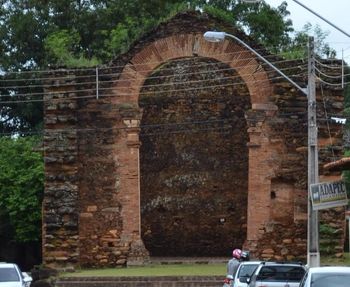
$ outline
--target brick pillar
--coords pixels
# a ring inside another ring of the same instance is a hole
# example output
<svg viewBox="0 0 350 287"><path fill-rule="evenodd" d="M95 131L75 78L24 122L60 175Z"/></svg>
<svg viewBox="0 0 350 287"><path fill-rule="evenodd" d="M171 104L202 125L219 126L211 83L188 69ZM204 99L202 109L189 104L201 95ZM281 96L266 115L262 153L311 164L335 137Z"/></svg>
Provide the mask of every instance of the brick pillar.
<svg viewBox="0 0 350 287"><path fill-rule="evenodd" d="M247 113L247 118L249 138L248 149L249 147L249 163L248 186L247 229L247 239L245 243L245 248L249 249L254 255L259 247L259 239L264 235L266 223L270 221L270 205L271 201L270 197L271 187L271 180L274 174L273 159L274 147L270 145L269 134L270 134L268 125L266 123L267 117L272 116L277 109L276 105L264 104L253 104L253 110Z"/></svg>
<svg viewBox="0 0 350 287"><path fill-rule="evenodd" d="M78 167L77 158L78 154L77 147L77 135L76 126L77 122L76 111L76 105L75 80L73 75L64 72L51 75L52 80L46 83L52 87L46 90L44 98L44 123L45 127L44 142L45 182L45 187L43 205L43 263L48 266L55 267L66 266L73 266L77 264L79 255L78 244L78 181L77 177ZM54 80L60 77L62 80Z"/></svg>
<svg viewBox="0 0 350 287"><path fill-rule="evenodd" d="M139 155L139 149L140 145L139 136L141 115L142 111L138 110L132 116L123 114L122 119L125 129L124 138L120 147L123 151L119 152L120 158L120 172L122 187L120 198L122 205L123 231L121 239L125 244L129 244L130 248L127 260L127 265L141 265L149 260L149 252L147 251L141 238L140 195L140 178Z"/></svg>

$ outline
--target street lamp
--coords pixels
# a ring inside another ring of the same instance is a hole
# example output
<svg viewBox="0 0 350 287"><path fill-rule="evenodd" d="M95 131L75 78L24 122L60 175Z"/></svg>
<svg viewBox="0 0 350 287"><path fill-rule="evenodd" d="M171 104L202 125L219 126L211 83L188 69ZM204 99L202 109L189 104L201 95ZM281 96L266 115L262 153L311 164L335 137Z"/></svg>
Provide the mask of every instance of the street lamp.
<svg viewBox="0 0 350 287"><path fill-rule="evenodd" d="M206 41L213 42L222 42L225 38L226 36L232 38L238 42L249 50L256 55L259 59L263 61L282 76L285 78L297 88L301 91L306 95L307 95L307 89L301 87L295 82L286 75L271 63L256 51L240 39L234 35L223 32L209 31L208 31L204 33L204 37Z"/></svg>
<svg viewBox="0 0 350 287"><path fill-rule="evenodd" d="M206 31L204 35L205 40L212 42L222 42L227 37L232 38L253 53L261 60L295 86L295 87L306 95L308 99L308 229L307 262L309 267L316 267L320 265L319 242L319 235L318 212L312 209L311 199L309 190L311 184L318 183L318 160L317 137L316 110L316 94L314 62L314 46L312 37L309 38L309 50L308 73L308 85L306 89L301 87L251 47L236 36L224 32Z"/></svg>

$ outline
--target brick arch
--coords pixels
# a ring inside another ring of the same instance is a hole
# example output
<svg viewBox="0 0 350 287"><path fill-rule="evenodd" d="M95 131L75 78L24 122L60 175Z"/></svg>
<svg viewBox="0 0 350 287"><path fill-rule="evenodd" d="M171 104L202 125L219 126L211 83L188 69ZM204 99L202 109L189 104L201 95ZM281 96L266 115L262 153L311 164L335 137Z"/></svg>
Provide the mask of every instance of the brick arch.
<svg viewBox="0 0 350 287"><path fill-rule="evenodd" d="M144 82L148 75L162 63L179 58L198 56L212 58L225 63L237 71L246 84L250 94L253 107L257 107L261 104L267 104L272 91L268 76L266 72L251 52L233 41L226 40L222 43L211 43L205 40L201 34L186 34L182 35L175 35L155 41L136 54L124 68L115 89L115 93L123 96L118 96L116 101L121 102L138 103L138 94L142 87Z"/></svg>
<svg viewBox="0 0 350 287"><path fill-rule="evenodd" d="M270 159L281 146L276 146L271 147L269 141L269 126L264 119L273 115L277 108L270 100L273 90L266 71L261 66L259 62L249 50L230 40L226 40L222 43L212 43L205 41L201 34L184 34L172 36L154 41L135 54L134 56L124 68L113 90L115 96L112 100L113 104L120 105L127 103L138 107L139 94L145 81L149 75L154 70L162 63L181 58L197 56L211 58L225 63L234 69L246 84L250 94L252 111L259 113L259 117L247 115L249 123L248 127L249 140L248 145L249 149L248 194L247 238L246 243L247 247L256 245L260 235L260 230L269 219L269 207L270 201L271 179L276 168L272 164ZM123 229L124 237L132 241L138 241L142 246L141 231L140 204L139 159L139 127L141 115L141 110L136 118L124 118L125 132L125 151L129 158L120 164L121 180L121 191L122 217L126 224ZM119 149L116 153L122 153ZM130 177L131 172L134 176Z"/></svg>

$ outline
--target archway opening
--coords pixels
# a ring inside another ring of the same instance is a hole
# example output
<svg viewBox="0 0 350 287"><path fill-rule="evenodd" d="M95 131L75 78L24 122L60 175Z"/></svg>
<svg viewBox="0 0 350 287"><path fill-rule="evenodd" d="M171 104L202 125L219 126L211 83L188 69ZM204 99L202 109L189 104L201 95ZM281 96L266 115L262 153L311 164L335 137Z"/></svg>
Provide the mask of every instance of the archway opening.
<svg viewBox="0 0 350 287"><path fill-rule="evenodd" d="M234 247L241 247L246 239L248 179L248 141L247 124L244 113L251 108L250 96L246 85L236 71L225 64L212 59L200 57L191 57L170 61L157 68L146 80L140 92L139 104L143 111L140 136L141 143L140 152L141 222L141 232L143 241L151 256L228 256Z"/></svg>

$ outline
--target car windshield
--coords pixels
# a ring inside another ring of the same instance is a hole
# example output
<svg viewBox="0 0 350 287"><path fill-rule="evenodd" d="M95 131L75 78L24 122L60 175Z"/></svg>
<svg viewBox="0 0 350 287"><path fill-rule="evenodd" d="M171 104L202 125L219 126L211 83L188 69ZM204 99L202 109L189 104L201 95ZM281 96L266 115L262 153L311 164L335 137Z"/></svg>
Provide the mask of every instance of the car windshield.
<svg viewBox="0 0 350 287"><path fill-rule="evenodd" d="M248 264L250 265L246 264L248 265L242 265L240 269L238 274L238 278L245 277L251 277L251 276L255 270L257 268L258 264Z"/></svg>
<svg viewBox="0 0 350 287"><path fill-rule="evenodd" d="M311 287L330 287L328 286L337 287L345 287L349 286L350 278L350 274L342 273L333 273L329 274L313 274L311 278Z"/></svg>
<svg viewBox="0 0 350 287"><path fill-rule="evenodd" d="M7 267L3 268L0 268L0 282L16 282L20 281L20 279L17 272L15 268Z"/></svg>
<svg viewBox="0 0 350 287"><path fill-rule="evenodd" d="M257 279L257 280L262 281L279 281L294 282L300 282L305 272L304 268L297 266L265 266L263 267L262 267Z"/></svg>

